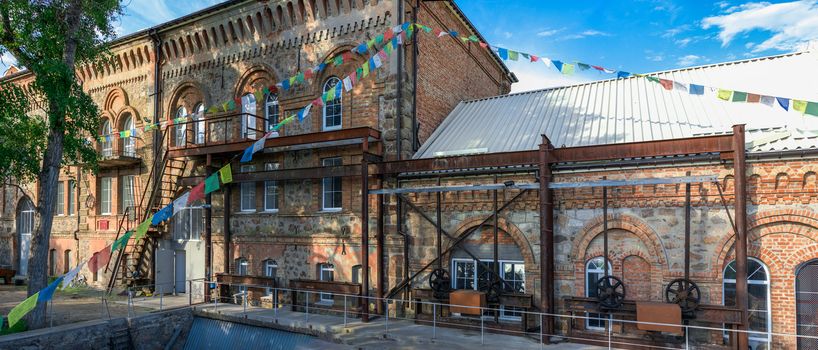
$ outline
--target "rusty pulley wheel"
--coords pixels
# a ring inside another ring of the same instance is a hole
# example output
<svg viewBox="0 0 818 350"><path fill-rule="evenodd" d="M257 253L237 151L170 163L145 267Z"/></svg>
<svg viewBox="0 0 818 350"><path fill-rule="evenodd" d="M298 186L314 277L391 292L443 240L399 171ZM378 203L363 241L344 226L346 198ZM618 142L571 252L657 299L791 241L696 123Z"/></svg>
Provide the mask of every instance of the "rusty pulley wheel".
<svg viewBox="0 0 818 350"><path fill-rule="evenodd" d="M436 299L446 299L451 288L451 280L448 273L445 269L439 268L434 270L433 270L429 277L429 284L431 288Z"/></svg>
<svg viewBox="0 0 818 350"><path fill-rule="evenodd" d="M668 284L665 290L666 301L669 303L678 304L684 313L689 313L695 311L700 304L700 291L696 283L687 279L681 278L672 281Z"/></svg>
<svg viewBox="0 0 818 350"><path fill-rule="evenodd" d="M625 287L621 279L613 276L604 276L597 281L597 298L602 308L607 309L618 309L624 301L625 295Z"/></svg>

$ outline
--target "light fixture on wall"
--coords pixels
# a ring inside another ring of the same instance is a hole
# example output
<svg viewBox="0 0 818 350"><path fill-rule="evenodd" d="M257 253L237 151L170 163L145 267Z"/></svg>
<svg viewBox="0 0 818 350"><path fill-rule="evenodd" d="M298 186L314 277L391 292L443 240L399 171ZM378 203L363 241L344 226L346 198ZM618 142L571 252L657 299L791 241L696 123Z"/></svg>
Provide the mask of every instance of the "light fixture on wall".
<svg viewBox="0 0 818 350"><path fill-rule="evenodd" d="M346 250L345 241L342 241L342 250L341 255L345 255L347 254Z"/></svg>

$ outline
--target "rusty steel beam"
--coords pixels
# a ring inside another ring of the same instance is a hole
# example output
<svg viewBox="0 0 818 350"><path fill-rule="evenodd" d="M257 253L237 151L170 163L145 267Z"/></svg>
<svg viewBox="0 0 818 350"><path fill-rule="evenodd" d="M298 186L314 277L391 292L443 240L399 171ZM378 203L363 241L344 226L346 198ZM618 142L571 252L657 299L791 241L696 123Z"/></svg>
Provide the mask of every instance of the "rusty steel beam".
<svg viewBox="0 0 818 350"><path fill-rule="evenodd" d="M530 164L537 164L538 160L537 151L524 151L520 152L507 152L475 155L461 156L427 159L421 159L397 161L390 161L379 163L376 172L380 174L389 175L403 173L465 169L495 167L501 167Z"/></svg>
<svg viewBox="0 0 818 350"><path fill-rule="evenodd" d="M554 200L553 191L550 187L553 179L551 167L548 161L550 154L554 149L549 139L544 135L542 135L542 143L539 150L539 183L540 187L539 191L540 211L540 241L541 287L541 309L547 314L554 313L554 215L553 206ZM546 317L544 321L545 324L541 324L547 334L553 334L554 322L553 317ZM549 343L547 339L545 337L545 343Z"/></svg>
<svg viewBox="0 0 818 350"><path fill-rule="evenodd" d="M304 179L318 179L328 177L344 177L359 176L361 172L361 165L350 164L345 165L326 167L315 167L305 168L285 169L244 173L235 173L233 176L233 182L239 182L278 181ZM191 186L204 181L205 177L200 176L183 177L180 181L181 185Z"/></svg>
<svg viewBox="0 0 818 350"><path fill-rule="evenodd" d="M731 135L732 147L735 153L733 164L734 168L735 182L735 213L736 235L735 244L736 262L735 266L736 274L736 306L742 313L742 322L738 329L745 331L749 329L748 299L747 270L747 204L745 151L745 125L735 125L733 129L733 135ZM738 349L747 349L749 341L747 332L739 332L737 336L737 343Z"/></svg>
<svg viewBox="0 0 818 350"><path fill-rule="evenodd" d="M369 127L360 127L331 131L311 133L297 135L273 137L266 140L265 144L265 148L290 146L308 144L316 144L326 142L366 138L371 138L375 140L379 140L381 136L379 131ZM254 143L254 140L236 142L219 144L215 145L195 146L184 148L171 149L167 155L172 158L198 156L210 154L231 153L242 151Z"/></svg>
<svg viewBox="0 0 818 350"><path fill-rule="evenodd" d="M685 155L692 154L729 152L733 150L732 143L733 135L723 135L664 140L626 143L563 148L554 149L553 153L558 162L577 162L652 157Z"/></svg>

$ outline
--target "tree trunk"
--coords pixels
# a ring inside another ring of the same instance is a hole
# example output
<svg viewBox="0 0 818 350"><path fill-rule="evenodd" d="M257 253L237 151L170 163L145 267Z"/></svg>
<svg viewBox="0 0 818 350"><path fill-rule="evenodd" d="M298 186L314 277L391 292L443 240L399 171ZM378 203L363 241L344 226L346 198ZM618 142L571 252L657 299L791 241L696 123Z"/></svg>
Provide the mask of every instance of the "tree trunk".
<svg viewBox="0 0 818 350"><path fill-rule="evenodd" d="M27 296L31 296L47 286L48 282L47 272L50 238L54 215L56 192L63 154L64 130L64 122L67 112L66 107L59 103L60 99L52 97L48 99L49 132L46 152L38 179L39 185L35 220L36 228L31 243L31 252L28 271L29 280ZM65 45L63 52L63 63L67 69L59 82L62 86L61 91L67 95L71 93L75 80L74 66L77 47L75 36L78 30L82 14L82 0L72 0L69 4L66 13L65 19L67 27ZM45 303L38 304L28 315L28 329L36 329L44 327L46 323Z"/></svg>

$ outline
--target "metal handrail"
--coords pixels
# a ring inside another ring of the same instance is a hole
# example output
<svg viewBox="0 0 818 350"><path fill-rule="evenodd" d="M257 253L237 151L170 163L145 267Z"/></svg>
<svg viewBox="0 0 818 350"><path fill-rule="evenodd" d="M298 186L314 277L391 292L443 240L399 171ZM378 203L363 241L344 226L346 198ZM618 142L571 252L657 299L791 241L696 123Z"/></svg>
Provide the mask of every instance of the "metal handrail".
<svg viewBox="0 0 818 350"><path fill-rule="evenodd" d="M202 143L196 143L195 125L203 121L200 120L190 120L178 123L168 126L168 128L174 127L173 133L175 137L175 128L184 125L185 129L184 143L181 145L173 145L172 148L176 150L228 143L240 141L251 141L256 139L247 137L246 133L256 133L258 137L266 132L264 125L268 122L266 118L252 113L240 112L209 116L211 117L204 116L205 127L204 134L204 139ZM243 118L249 118L250 116L256 120L256 127L250 127L246 125L235 130L229 126L233 123L242 122ZM221 141L212 141L211 133L215 125L220 125L225 124L221 129ZM238 134L228 139L228 133L232 133L238 130ZM192 132L194 137L190 137Z"/></svg>

